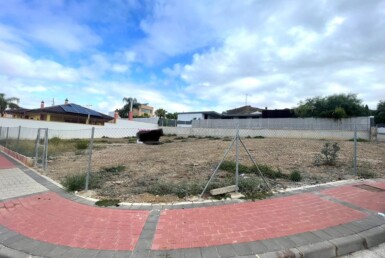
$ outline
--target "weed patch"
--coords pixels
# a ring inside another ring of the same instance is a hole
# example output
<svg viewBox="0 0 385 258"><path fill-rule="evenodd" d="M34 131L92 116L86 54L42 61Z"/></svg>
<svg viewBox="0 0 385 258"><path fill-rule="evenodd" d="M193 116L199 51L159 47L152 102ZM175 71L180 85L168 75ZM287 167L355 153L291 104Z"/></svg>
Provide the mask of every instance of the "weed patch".
<svg viewBox="0 0 385 258"><path fill-rule="evenodd" d="M118 199L102 199L104 200L100 200L96 202L95 203L96 206L104 207L113 206L119 207L120 205L119 206L120 200Z"/></svg>

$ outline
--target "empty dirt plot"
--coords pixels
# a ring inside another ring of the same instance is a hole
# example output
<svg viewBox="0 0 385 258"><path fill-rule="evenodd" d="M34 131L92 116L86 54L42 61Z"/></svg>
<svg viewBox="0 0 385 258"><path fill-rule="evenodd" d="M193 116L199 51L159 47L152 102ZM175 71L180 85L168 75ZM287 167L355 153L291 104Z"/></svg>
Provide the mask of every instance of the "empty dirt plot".
<svg viewBox="0 0 385 258"><path fill-rule="evenodd" d="M232 139L214 138L210 137L202 138L191 137L187 138L172 136L163 136L159 145L149 145L133 143L133 139L105 139L95 141L92 158L92 171L91 176L95 182L91 188L96 192L94 197L105 198L117 198L122 201L151 202L175 201L189 195L195 195L200 192L215 168L223 157L230 144ZM301 139L263 138L264 139L242 138L242 140L274 189L328 182L338 180L354 178L353 160L354 146L353 141L336 141ZM358 158L358 174L367 177L385 177L385 143L379 143L359 142L357 150ZM68 175L85 173L89 156L71 151L51 158L47 175L60 182ZM221 167L218 174L213 183L220 186L234 184L234 171L232 170L235 159L235 143L225 160L225 166ZM322 156L321 152L326 142L337 143L340 149L337 153L338 157L334 165L315 165L315 156L318 154ZM240 178L246 183L251 180L258 182L250 160L246 152L241 147L239 152L240 170ZM290 181L290 174L294 171L300 172L302 179L298 182ZM120 167L119 171L114 171L115 167Z"/></svg>

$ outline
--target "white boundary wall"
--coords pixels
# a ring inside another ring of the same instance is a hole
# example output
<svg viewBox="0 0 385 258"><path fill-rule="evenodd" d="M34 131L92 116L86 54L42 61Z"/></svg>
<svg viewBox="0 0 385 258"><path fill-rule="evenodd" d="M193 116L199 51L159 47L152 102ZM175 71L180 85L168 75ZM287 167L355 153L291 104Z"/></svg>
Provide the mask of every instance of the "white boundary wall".
<svg viewBox="0 0 385 258"><path fill-rule="evenodd" d="M128 137L135 136L138 131L141 130L157 129L158 125L118 119L116 124L114 123L107 123L103 126L60 122L40 121L23 119L5 118L0 118L0 127L2 127L1 133L1 137L4 138L6 133L6 127L10 128L8 135L11 138L17 138L18 134L18 127L21 126L20 139L36 139L37 131L38 128L48 128L49 138L55 137L59 137L63 139L82 138L88 139L91 135L91 131L92 127L95 127L95 138L105 137L114 138Z"/></svg>
<svg viewBox="0 0 385 258"><path fill-rule="evenodd" d="M261 136L265 137L286 138L297 138L320 139L336 139L346 140L354 138L354 131L330 130L289 130L267 129L240 129L239 132L241 137L245 137L249 136L252 137ZM179 136L201 136L224 137L234 137L236 133L236 129L202 128L193 128L167 127L163 127L164 134L175 134ZM357 137L368 140L370 136L369 132L363 131L357 131Z"/></svg>
<svg viewBox="0 0 385 258"><path fill-rule="evenodd" d="M268 118L246 119L217 119L195 120L192 121L192 128L236 128L238 127L244 129L260 129L264 128L269 129L278 129L301 130L354 130L356 125L358 131L370 131L370 117L353 117L351 118L346 118L338 120L326 118Z"/></svg>

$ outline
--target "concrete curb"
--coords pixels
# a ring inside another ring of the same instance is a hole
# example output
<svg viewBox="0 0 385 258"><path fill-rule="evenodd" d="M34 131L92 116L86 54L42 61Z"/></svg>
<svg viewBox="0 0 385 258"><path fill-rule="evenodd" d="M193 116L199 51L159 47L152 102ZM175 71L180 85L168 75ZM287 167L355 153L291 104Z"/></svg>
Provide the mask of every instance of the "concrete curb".
<svg viewBox="0 0 385 258"><path fill-rule="evenodd" d="M384 224L362 232L352 235L344 237L339 238L335 238L330 240L308 245L306 245L279 251L256 254L256 257L263 258L320 258L318 257L327 258L331 258L345 255L359 251L377 246L385 242L385 219ZM242 257L248 257L247 255Z"/></svg>

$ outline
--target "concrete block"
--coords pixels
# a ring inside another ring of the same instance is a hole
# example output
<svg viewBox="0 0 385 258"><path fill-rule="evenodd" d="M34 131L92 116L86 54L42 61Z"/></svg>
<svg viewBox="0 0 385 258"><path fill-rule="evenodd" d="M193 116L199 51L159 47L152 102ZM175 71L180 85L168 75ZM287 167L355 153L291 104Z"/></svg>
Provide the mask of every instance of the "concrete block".
<svg viewBox="0 0 385 258"><path fill-rule="evenodd" d="M385 229L381 227L377 227L360 233L358 234L363 237L366 241L366 248L370 248L378 245L385 242Z"/></svg>
<svg viewBox="0 0 385 258"><path fill-rule="evenodd" d="M352 235L346 237L330 240L331 243L335 245L336 249L336 253L339 257L340 256L352 253L360 250L365 249L365 239L362 237L358 235Z"/></svg>
<svg viewBox="0 0 385 258"><path fill-rule="evenodd" d="M318 258L320 257L325 258L334 257L336 256L335 247L334 245L328 242L319 242L321 243L312 244L304 246L301 246L297 248L303 257L310 258Z"/></svg>
<svg viewBox="0 0 385 258"><path fill-rule="evenodd" d="M237 186L236 185L232 185L230 186L224 187L210 190L210 194L213 195L218 195L227 193L234 192L237 190Z"/></svg>

